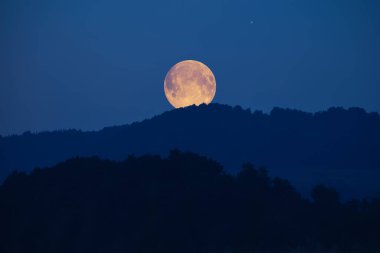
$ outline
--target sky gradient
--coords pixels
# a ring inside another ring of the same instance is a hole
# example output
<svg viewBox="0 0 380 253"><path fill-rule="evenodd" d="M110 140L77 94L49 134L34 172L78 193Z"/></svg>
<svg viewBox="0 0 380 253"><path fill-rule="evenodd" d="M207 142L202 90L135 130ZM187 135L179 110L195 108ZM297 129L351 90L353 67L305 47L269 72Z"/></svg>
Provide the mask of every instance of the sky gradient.
<svg viewBox="0 0 380 253"><path fill-rule="evenodd" d="M164 96L163 81L168 70L177 62L188 59L198 60L208 65L215 75L217 83L215 102L268 111L277 106L312 111L324 110L331 106L358 106L370 111L380 111L380 1L376 0L248 0L192 0L132 1L112 0L82 1L34 0L1 0L0 8L0 136L28 131L40 131L72 128L88 130L145 119L172 108Z"/></svg>

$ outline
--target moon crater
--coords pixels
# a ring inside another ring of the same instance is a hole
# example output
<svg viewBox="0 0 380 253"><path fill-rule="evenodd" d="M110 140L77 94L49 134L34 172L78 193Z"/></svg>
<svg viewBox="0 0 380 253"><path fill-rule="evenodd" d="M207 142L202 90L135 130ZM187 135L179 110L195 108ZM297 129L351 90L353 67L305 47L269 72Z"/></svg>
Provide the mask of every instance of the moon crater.
<svg viewBox="0 0 380 253"><path fill-rule="evenodd" d="M176 64L170 69L165 78L164 85L164 89L166 97L170 103L172 105L176 108L189 106L194 104L199 105L203 103L208 104L213 100L216 92L216 80L211 70L204 64L198 61L190 60L186 60Z"/></svg>

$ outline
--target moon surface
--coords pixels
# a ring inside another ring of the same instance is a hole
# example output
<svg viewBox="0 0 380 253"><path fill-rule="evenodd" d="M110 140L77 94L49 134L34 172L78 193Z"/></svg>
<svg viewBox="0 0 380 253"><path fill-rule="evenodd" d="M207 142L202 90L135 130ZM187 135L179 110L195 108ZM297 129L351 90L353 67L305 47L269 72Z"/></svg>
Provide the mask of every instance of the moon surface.
<svg viewBox="0 0 380 253"><path fill-rule="evenodd" d="M187 61L182 61L174 65L168 72L165 78L164 85L165 96L173 107L177 108L189 106L194 104L199 105L203 103L208 104L213 100L216 92L216 80L211 70L204 64L198 61L192 60L185 60Z"/></svg>

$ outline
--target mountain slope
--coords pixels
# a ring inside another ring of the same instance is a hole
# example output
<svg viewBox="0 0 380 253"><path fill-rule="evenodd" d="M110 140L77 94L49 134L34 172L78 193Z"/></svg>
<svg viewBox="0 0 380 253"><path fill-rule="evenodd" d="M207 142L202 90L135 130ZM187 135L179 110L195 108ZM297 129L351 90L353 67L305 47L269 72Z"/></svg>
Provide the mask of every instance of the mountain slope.
<svg viewBox="0 0 380 253"><path fill-rule="evenodd" d="M334 189L320 185L313 188L310 200L304 199L287 180L269 177L264 169L256 169L247 163L236 176L226 174L221 165L214 161L195 154L172 151L167 159L156 156L130 157L121 163L94 157L70 159L50 168L34 170L30 175L14 172L0 187L0 252L56 252L262 252L273 253L282 252L334 252L338 253L379 252L380 200L342 202Z"/></svg>
<svg viewBox="0 0 380 253"><path fill-rule="evenodd" d="M274 108L269 115L257 111L253 113L242 108L216 104L189 107L170 111L150 119L129 125L110 127L94 132L85 132L73 130L54 132L45 132L36 134L26 133L20 136L4 137L0 139L0 167L2 180L12 170L29 170L38 166L48 166L71 157L97 155L104 158L121 160L132 154L140 155L149 153L165 155L172 149L177 148L181 150L196 152L218 160L232 172L243 163L249 161L255 164L267 166L269 170L284 172L289 171L289 176L315 170L326 172L343 170L348 171L380 171L380 116L376 113L367 113L359 108L351 108L347 110L340 108L331 108L327 111L312 114L294 110Z"/></svg>

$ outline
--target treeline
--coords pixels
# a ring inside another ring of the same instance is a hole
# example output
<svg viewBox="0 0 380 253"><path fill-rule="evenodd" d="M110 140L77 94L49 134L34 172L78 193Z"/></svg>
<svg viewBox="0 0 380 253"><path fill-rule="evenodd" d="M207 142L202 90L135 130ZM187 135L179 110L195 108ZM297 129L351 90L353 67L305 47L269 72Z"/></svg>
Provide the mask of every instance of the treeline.
<svg viewBox="0 0 380 253"><path fill-rule="evenodd" d="M221 165L214 161L191 153L182 153L175 150L165 159L158 156L130 157L122 162L115 162L94 157L70 159L51 168L34 170L31 174L15 173L9 176L0 188L0 252L6 253L17 252L56 252L150 252L208 252L262 252L273 253L282 252L315 253L319 252L368 253L380 253L380 200L354 200L342 203L335 189L320 185L314 188L309 199L302 197L288 181L278 178L270 178L265 169L246 164L236 176L225 173Z"/></svg>
<svg viewBox="0 0 380 253"><path fill-rule="evenodd" d="M29 172L34 168L51 166L75 156L95 156L115 160L122 160L129 155L157 154L165 155L174 148L198 153L219 161L231 173L246 161L252 161L256 164L264 164L271 169L297 169L301 171L318 168L322 171L343 170L368 171L368 179L377 178L371 171L380 171L380 117L378 113L368 113L360 108L331 108L326 111L311 113L287 109L275 108L269 113L245 110L238 106L234 107L218 104L192 106L166 112L155 117L133 124L105 128L99 131L78 131L74 130L34 133L26 132L22 135L0 138L0 183L14 170L21 170ZM356 188L367 189L362 196L370 196L373 192L374 184L380 184L380 179L369 185L362 184ZM337 182L336 187L343 188L345 182ZM365 174L358 171L350 179Z"/></svg>

